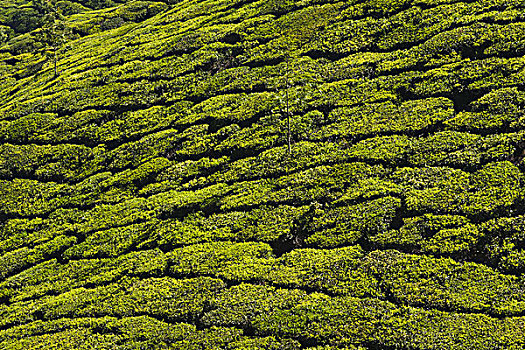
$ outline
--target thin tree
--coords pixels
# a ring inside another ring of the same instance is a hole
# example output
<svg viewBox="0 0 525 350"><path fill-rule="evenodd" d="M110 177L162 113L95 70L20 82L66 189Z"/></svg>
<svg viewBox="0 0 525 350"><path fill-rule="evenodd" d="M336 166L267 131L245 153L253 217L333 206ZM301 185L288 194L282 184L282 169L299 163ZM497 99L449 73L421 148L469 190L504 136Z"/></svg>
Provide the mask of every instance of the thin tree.
<svg viewBox="0 0 525 350"><path fill-rule="evenodd" d="M290 156L292 152L291 141L291 118L290 114L289 95L290 84L289 75L289 55L287 55L286 58L286 72L285 76L286 84L286 91L285 95L286 105L287 130L287 139L288 153Z"/></svg>
<svg viewBox="0 0 525 350"><path fill-rule="evenodd" d="M58 77L59 74L57 66L58 58L58 52L66 41L65 36L65 27L63 22L59 20L55 20L52 26L52 48L53 52L54 72L55 77Z"/></svg>
<svg viewBox="0 0 525 350"><path fill-rule="evenodd" d="M62 15L60 10L57 6L56 1L50 0L38 1L39 12L41 10L44 14L42 20L43 25L42 28L42 41L46 42L51 51L51 55L46 51L46 56L53 58L54 76L58 77L59 74L58 69L58 55L61 48L66 42L67 29L64 20L64 16Z"/></svg>
<svg viewBox="0 0 525 350"><path fill-rule="evenodd" d="M319 29L329 22L333 16L339 12L338 7L332 6L321 7L323 10L311 16L308 12L301 13L288 19L288 23L284 22L277 23L277 26L281 40L278 44L280 53L284 58L285 67L284 82L285 89L284 98L284 114L281 110L281 118L286 117L286 140L289 156L292 152L292 119L290 95L289 91L297 82L297 77L309 78L313 80L317 80L312 72L299 72L303 70L297 62L301 57L300 48L305 46L315 38ZM292 58L294 63L293 65L294 73L292 78L292 73L290 68ZM303 99L300 95L299 97L296 90L296 98ZM298 101L294 101L294 106L297 102Z"/></svg>
<svg viewBox="0 0 525 350"><path fill-rule="evenodd" d="M282 94L282 88L278 88L277 91L280 96L279 98L280 102L280 112L281 120L286 119L286 136L287 152L290 156L292 152L292 140L291 119L292 117L290 107L290 98L289 91L292 86L291 77L290 62L292 58L292 54L290 50L289 37L292 36L290 33L284 33L281 28L281 36L287 37L285 43L286 43L285 47L280 50L280 54L284 57L284 67L285 71L282 77L283 79L279 85L284 86L284 97Z"/></svg>

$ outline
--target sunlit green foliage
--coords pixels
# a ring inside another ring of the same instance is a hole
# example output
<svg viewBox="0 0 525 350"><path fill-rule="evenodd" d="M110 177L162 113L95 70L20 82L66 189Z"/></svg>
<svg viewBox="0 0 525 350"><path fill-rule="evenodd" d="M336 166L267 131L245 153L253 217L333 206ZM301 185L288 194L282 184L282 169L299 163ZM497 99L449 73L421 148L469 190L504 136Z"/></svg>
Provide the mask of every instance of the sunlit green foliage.
<svg viewBox="0 0 525 350"><path fill-rule="evenodd" d="M525 131L525 3L520 0L381 0L359 1L315 0L258 0L76 1L20 0L0 3L0 349L280 349L336 350L413 349L525 349Z"/></svg>

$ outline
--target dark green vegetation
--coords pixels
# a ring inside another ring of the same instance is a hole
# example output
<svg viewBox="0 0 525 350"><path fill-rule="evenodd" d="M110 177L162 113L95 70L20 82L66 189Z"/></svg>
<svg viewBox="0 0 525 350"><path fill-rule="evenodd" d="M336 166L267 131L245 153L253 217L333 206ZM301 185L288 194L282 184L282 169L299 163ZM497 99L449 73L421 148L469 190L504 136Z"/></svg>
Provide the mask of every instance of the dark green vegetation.
<svg viewBox="0 0 525 350"><path fill-rule="evenodd" d="M0 349L363 349L525 349L525 2L521 0L399 0L339 1L317 0L186 0L167 2L67 2L72 12L62 9L61 26L68 33L57 53L57 75L45 38L46 24L17 27L10 16L34 9L36 4L3 2L1 22L10 33L0 48Z"/></svg>

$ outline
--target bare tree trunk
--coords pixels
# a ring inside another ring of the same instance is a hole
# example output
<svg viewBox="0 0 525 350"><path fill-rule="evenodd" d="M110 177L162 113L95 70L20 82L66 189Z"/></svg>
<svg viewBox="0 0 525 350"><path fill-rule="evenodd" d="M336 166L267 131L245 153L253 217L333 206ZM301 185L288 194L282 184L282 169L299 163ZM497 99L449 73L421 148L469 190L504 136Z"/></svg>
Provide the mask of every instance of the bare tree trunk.
<svg viewBox="0 0 525 350"><path fill-rule="evenodd" d="M289 106L288 93L288 89L286 92L286 99L287 103L286 107L287 121L287 139L288 149L288 153L291 154L291 132L290 119Z"/></svg>
<svg viewBox="0 0 525 350"><path fill-rule="evenodd" d="M287 125L287 136L288 154L291 154L292 151L291 146L291 123L290 119L289 102L289 91L288 91L290 86L289 83L289 61L287 57L286 64L286 105Z"/></svg>
<svg viewBox="0 0 525 350"><path fill-rule="evenodd" d="M57 64L57 53L56 44L54 47L54 70L55 78L58 77Z"/></svg>

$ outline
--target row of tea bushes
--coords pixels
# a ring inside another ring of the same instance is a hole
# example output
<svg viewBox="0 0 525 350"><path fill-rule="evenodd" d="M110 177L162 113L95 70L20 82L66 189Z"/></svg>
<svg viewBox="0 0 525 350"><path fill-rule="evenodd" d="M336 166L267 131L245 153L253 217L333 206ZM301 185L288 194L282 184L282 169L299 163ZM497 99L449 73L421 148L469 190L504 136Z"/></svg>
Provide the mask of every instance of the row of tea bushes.
<svg viewBox="0 0 525 350"><path fill-rule="evenodd" d="M99 318L87 318L71 319L65 318L53 321L37 321L5 331L0 332L0 345L15 349L46 347L52 346L58 349L67 349L73 347L79 349L87 349L95 347L104 347L122 350L147 348L152 349L178 349L191 350L204 349L209 350L218 349L231 350L262 349L277 350L281 349L294 350L300 349L300 343L291 339L279 339L275 337L251 337L243 334L242 330L234 328L214 327L198 330L195 325L184 323L169 323L147 316L142 316L118 318L106 316ZM311 350L332 349L331 347L316 347ZM363 350L351 346L348 350Z"/></svg>
<svg viewBox="0 0 525 350"><path fill-rule="evenodd" d="M480 314L449 313L396 305L392 303L375 299L361 299L350 297L331 297L317 293L308 294L304 291L280 289L264 286L242 284L224 291L215 298L213 305L217 308L204 314L203 321L206 325L220 325L250 328L260 336L268 333L288 337L298 337L306 341L316 341L340 346L358 344L380 347L414 347L422 349L431 349L442 346L460 349L491 349L495 348L519 349L523 341L522 336L523 318L510 318L501 320Z"/></svg>
<svg viewBox="0 0 525 350"><path fill-rule="evenodd" d="M482 0L471 2L440 0L373 1L185 0L168 3L134 2L115 8L66 17L65 22L83 36L57 50L57 75L51 58L39 53L18 54L40 33L36 30L0 50L0 340L0 348L29 348L318 349L523 349L524 272L523 111L523 2L519 0Z"/></svg>
<svg viewBox="0 0 525 350"><path fill-rule="evenodd" d="M360 297L374 297L409 305L434 308L447 311L482 312L494 315L520 315L525 309L523 295L524 283L516 276L503 274L481 264L469 262L460 263L448 258L437 258L403 253L394 250L378 251L367 253L357 246L326 250L309 249L296 249L277 258L268 244L255 242L238 243L225 241L197 244L173 249L165 254L158 250L145 250L122 255L116 258L86 259L66 261L54 259L40 262L34 261L34 266L14 276L5 275L0 287L2 299L11 301L9 308L17 309L29 303L54 303L54 295L61 295L58 299L65 298L71 293L83 293L86 287L102 292L106 286L119 287L115 282L125 278L160 278L166 280L165 274L178 278L202 276L209 276L233 283L258 281L260 283L308 291L318 291L336 295ZM178 283L182 280L172 278L172 283Z"/></svg>
<svg viewBox="0 0 525 350"><path fill-rule="evenodd" d="M113 283L92 288L75 288L56 296L49 295L36 300L30 300L8 305L2 305L0 312L2 316L1 326L6 326L31 322L36 319L49 320L63 318L113 316L128 316L149 314L158 318L173 321L195 322L210 299L221 289L225 288L225 283L219 280L206 277L187 279L177 279L166 277L140 279L136 277L129 277L125 276Z"/></svg>

